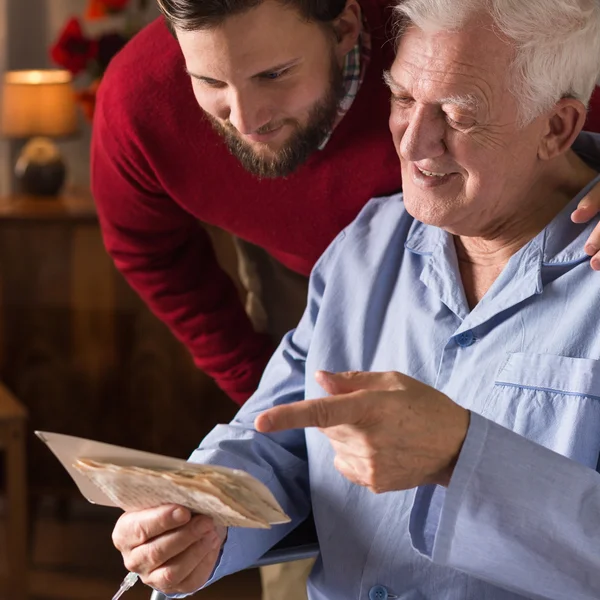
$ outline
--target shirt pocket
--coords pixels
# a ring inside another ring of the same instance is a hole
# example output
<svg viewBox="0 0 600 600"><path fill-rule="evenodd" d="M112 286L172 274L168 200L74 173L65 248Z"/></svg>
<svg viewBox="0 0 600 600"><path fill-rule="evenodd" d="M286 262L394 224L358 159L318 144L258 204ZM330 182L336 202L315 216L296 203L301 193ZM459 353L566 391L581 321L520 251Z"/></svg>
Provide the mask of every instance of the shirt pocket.
<svg viewBox="0 0 600 600"><path fill-rule="evenodd" d="M597 469L600 449L600 360L538 354L509 353L498 373L493 388L484 405L482 415L525 437L591 468Z"/></svg>

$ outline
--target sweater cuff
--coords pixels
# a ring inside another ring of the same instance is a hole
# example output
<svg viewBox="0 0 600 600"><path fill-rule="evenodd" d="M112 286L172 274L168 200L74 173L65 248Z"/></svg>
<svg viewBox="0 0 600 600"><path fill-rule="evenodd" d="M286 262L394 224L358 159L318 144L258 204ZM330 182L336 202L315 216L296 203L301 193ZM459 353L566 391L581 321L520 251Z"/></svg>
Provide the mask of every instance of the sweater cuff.
<svg viewBox="0 0 600 600"><path fill-rule="evenodd" d="M217 384L237 405L242 406L254 393L258 387L265 369L271 358L275 349L269 337L265 335L265 342L258 355L240 365L237 369L232 369L223 377L216 376L215 380Z"/></svg>

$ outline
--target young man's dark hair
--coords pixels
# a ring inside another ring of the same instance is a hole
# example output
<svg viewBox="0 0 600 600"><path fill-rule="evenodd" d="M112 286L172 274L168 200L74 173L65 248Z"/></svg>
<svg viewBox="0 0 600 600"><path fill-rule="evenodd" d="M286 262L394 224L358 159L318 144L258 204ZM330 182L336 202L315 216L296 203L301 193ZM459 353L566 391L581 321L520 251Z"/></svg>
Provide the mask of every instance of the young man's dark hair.
<svg viewBox="0 0 600 600"><path fill-rule="evenodd" d="M158 4L172 30L194 31L217 26L227 17L244 12L259 5L263 0L158 0ZM282 4L296 7L299 12L307 21L328 22L332 21L340 15L346 4L346 0L277 0Z"/></svg>

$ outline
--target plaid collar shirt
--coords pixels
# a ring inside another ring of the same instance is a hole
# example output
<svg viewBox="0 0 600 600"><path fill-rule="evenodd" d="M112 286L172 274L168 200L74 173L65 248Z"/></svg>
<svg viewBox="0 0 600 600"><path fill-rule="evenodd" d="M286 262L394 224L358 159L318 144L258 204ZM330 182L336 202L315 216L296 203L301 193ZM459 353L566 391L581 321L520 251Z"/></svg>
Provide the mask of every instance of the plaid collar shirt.
<svg viewBox="0 0 600 600"><path fill-rule="evenodd" d="M346 56L343 71L343 86L345 91L344 95L339 104L337 116L331 132L324 140L321 144L319 149L323 149L329 140L334 130L350 109L363 81L371 56L371 37L367 29L366 25L363 20L362 32L361 30L358 42Z"/></svg>

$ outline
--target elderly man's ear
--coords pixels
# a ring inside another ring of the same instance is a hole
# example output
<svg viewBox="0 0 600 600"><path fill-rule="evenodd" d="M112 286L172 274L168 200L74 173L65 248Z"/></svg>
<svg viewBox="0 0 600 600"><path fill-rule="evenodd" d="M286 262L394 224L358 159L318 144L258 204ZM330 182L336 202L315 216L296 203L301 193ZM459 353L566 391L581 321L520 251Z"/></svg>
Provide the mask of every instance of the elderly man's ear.
<svg viewBox="0 0 600 600"><path fill-rule="evenodd" d="M539 147L538 156L541 160L550 160L564 153L569 150L575 139L582 129L586 119L586 108L579 100L568 98L563 98L557 104L548 118L547 116L546 130Z"/></svg>

